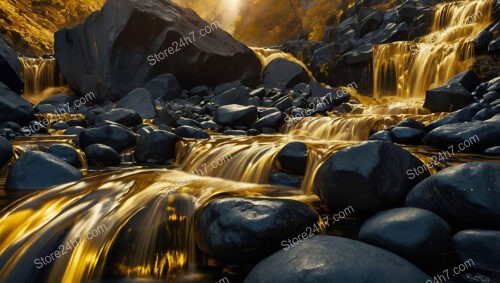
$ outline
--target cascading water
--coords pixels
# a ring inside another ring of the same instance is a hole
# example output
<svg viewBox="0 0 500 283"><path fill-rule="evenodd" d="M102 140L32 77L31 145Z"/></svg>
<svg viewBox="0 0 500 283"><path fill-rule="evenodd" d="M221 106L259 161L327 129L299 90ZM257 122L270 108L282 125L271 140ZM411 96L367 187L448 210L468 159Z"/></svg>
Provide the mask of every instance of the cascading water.
<svg viewBox="0 0 500 283"><path fill-rule="evenodd" d="M469 68L473 64L474 46L473 42L474 37L491 23L492 0L475 0L471 1L462 1L440 4L435 8L431 33L423 37L416 42L403 41L373 46L374 97L378 98L388 94L403 98L416 97L423 97L426 90L442 85L453 76Z"/></svg>
<svg viewBox="0 0 500 283"><path fill-rule="evenodd" d="M64 80L60 74L56 70L56 63L55 59L48 59L24 57L20 57L19 59L22 65L25 84L24 89L24 97L34 103L36 103L60 90L59 87L64 85Z"/></svg>

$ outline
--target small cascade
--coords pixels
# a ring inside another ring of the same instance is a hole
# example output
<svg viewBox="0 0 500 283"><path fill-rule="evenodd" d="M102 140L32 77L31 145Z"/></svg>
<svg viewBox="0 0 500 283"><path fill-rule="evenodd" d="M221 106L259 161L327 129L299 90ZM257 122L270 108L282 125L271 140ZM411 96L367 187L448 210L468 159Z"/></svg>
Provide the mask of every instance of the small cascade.
<svg viewBox="0 0 500 283"><path fill-rule="evenodd" d="M308 198L298 196L292 190L261 185L239 183L213 178L204 178L166 169L128 170L91 177L79 182L62 185L30 195L11 206L0 218L0 278L6 282L92 282L100 279L112 278L135 279L140 278L165 279L169 282L182 282L182 277L198 274L196 263L197 258L192 228L193 215L195 210L217 196L227 194L238 196L281 196L307 202Z"/></svg>
<svg viewBox="0 0 500 283"><path fill-rule="evenodd" d="M491 23L492 0L475 0L446 3L437 5L434 11L431 33L414 42L403 41L373 46L374 97L378 98L387 95L395 95L402 98L415 97L423 97L426 90L442 85L455 75L470 68L473 64L474 48L473 39Z"/></svg>
<svg viewBox="0 0 500 283"><path fill-rule="evenodd" d="M64 80L60 74L56 70L56 63L55 59L46 59L38 58L20 57L19 59L22 65L25 84L24 89L24 97L34 103L36 103L56 92L60 90L60 87L64 85Z"/></svg>

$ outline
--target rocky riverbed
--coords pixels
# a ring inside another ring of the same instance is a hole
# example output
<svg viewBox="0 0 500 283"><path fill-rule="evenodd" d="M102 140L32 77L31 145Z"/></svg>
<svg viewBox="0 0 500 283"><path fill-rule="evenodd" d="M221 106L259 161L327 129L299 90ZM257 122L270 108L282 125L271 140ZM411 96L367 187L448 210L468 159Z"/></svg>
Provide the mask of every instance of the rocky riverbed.
<svg viewBox="0 0 500 283"><path fill-rule="evenodd" d="M500 282L500 83L499 66L479 66L498 59L499 1L438 1L396 1L383 9L381 1L356 1L326 27L323 41L290 40L275 49L251 48L233 38L231 34L199 17L196 12L167 1L108 0L102 8L77 26L64 28L55 33L55 53L36 60L51 60L66 82L49 96L22 93L29 79L17 51L0 37L0 163L3 181L0 193L0 282L186 282L496 282ZM396 77L402 65L410 74L421 54L446 65L425 65L432 81L421 75ZM443 57L436 54L444 42L430 42L426 36L434 33L437 25L451 47ZM429 88L421 95L410 81L416 78ZM379 62L383 50L392 52L393 61ZM413 55L410 46L421 48ZM461 53L471 47L474 54Z"/></svg>

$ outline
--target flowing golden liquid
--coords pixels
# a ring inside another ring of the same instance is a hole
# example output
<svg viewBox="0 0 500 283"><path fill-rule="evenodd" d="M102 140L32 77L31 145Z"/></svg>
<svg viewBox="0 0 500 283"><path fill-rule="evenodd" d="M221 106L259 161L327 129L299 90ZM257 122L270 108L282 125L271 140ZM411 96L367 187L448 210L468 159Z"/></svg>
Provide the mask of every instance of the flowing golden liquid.
<svg viewBox="0 0 500 283"><path fill-rule="evenodd" d="M134 280L138 278L158 282L184 282L188 278L194 282L221 279L202 273L196 261L204 256L197 254L193 234L194 212L211 200L228 196L267 197L294 199L313 205L320 200L312 191L315 174L326 158L337 151L367 139L369 134L409 117L428 123L443 114L430 114L420 107L421 101L385 98L377 101L355 95L366 107L363 114L320 117L307 117L282 130L282 134L253 137L230 137L215 135L209 140L184 140L178 143L176 163L171 167L178 170L132 168L101 172L83 170L86 179L31 194L12 204L0 213L0 282L99 282L103 275ZM271 173L279 169L274 161L280 150L291 141L303 141L309 149L307 169L300 189L265 185ZM98 236L80 243L71 251L39 270L35 268L34 259L48 255L58 249L59 245L77 238L102 225L106 227ZM25 138L14 143L16 156L27 150L37 149L46 144L68 142L68 137L51 137ZM448 7L438 6L442 20L438 26L449 26L454 17L447 15L468 15L472 6L455 4ZM471 154L455 154L442 167L471 161L495 160L495 158ZM430 162L432 157L440 152L434 147L404 147L424 162ZM264 64L277 57L292 58L287 54L274 51L253 49ZM216 160L223 160L215 168L205 169ZM431 173L440 168L431 168Z"/></svg>
<svg viewBox="0 0 500 283"><path fill-rule="evenodd" d="M57 87L63 85L64 81L61 75L56 72L56 64L55 59L43 59L37 58L19 57L23 70L23 74L25 83L24 88L24 97L33 103L37 103L42 100L56 93L68 90L66 87Z"/></svg>
<svg viewBox="0 0 500 283"><path fill-rule="evenodd" d="M436 5L433 17L432 32L416 42L409 42L403 41L373 46L374 97L378 98L388 94L404 98L413 97L423 97L426 90L443 85L453 76L470 68L473 64L474 46L472 40L491 23L491 9L493 4L493 0L475 0L471 1L460 1Z"/></svg>

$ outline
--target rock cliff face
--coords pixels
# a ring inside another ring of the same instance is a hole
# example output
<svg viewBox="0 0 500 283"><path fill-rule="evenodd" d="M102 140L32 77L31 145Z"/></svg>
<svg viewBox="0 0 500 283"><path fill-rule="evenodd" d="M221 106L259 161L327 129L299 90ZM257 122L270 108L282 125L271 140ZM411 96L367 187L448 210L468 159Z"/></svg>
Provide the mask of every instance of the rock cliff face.
<svg viewBox="0 0 500 283"><path fill-rule="evenodd" d="M260 83L261 63L252 51L220 28L214 23L210 24L203 20L192 10L181 7L167 0L154 1L122 0L110 0L103 6L102 10L89 16L84 23L72 28L64 28L55 34L55 51L60 71L74 90L80 93L97 92L100 98L109 97L114 100L118 99L134 89L143 85L158 75L173 72L184 86L195 86L201 84L213 86L226 82L237 80L251 86Z"/></svg>

